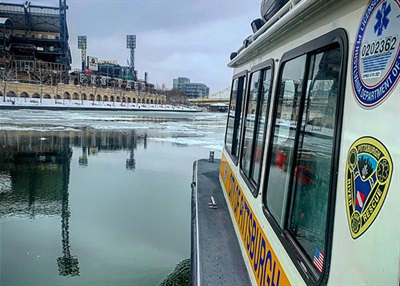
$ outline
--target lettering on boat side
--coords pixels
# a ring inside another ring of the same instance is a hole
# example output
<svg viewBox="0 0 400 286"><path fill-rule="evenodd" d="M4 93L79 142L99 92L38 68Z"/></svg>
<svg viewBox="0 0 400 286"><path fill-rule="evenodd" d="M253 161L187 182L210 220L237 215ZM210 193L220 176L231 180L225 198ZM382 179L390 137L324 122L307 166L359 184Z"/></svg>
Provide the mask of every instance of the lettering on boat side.
<svg viewBox="0 0 400 286"><path fill-rule="evenodd" d="M222 156L220 172L221 178L224 178L224 185L240 234L242 242L247 254L247 257L251 265L253 273L258 285L262 286L271 285L291 285L280 263L258 221L246 198L243 194L242 190L231 170L228 165L224 156Z"/></svg>

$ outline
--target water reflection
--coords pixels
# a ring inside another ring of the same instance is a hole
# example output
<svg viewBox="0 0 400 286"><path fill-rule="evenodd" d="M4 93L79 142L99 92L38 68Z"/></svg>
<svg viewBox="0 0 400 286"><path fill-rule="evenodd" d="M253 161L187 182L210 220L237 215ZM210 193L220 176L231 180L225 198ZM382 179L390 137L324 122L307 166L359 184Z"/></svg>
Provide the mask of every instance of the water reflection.
<svg viewBox="0 0 400 286"><path fill-rule="evenodd" d="M57 258L58 271L60 276L79 276L80 272L78 258L70 253L71 247L69 233L69 219L71 215L69 200L69 187L72 147L81 147L82 153L78 161L79 166L86 167L89 163L89 157L97 155L101 152L112 152L120 150L129 150L129 155L126 161L126 169L134 171L136 167L135 150L139 144L147 148L147 135L138 135L134 130L127 132L119 132L92 130L85 128L80 132L57 132L23 131L0 131L0 217L7 218L17 217L33 219L37 217L61 215L62 256Z"/></svg>
<svg viewBox="0 0 400 286"><path fill-rule="evenodd" d="M137 147L135 138L136 138L135 132L133 129L131 132L131 142L129 150L130 150L129 154L129 158L126 161L126 169L134 171L136 169L136 165L135 154L134 152ZM147 147L147 137L146 135L144 142L146 142L145 147L146 149Z"/></svg>
<svg viewBox="0 0 400 286"><path fill-rule="evenodd" d="M62 210L61 214L62 242L63 256L58 258L57 259L58 268L60 276L79 276L78 258L71 255L70 249L69 230L69 219L71 214L69 206L69 194L68 190L70 170L70 157L69 155L68 162L66 161L62 165Z"/></svg>
<svg viewBox="0 0 400 286"><path fill-rule="evenodd" d="M0 207L0 216L28 216L33 219L36 215L43 215L47 216L61 214L61 209L62 195L64 191L68 191L68 186L69 178L64 176L64 167L69 168L70 160L72 153L67 138L59 138L53 141L48 140L39 134L26 134L20 137L17 133L5 132L0 132L0 168L2 189L0 189L0 198L2 203ZM3 181L8 178L9 182Z"/></svg>
<svg viewBox="0 0 400 286"><path fill-rule="evenodd" d="M79 275L78 259L70 254L69 229L69 219L70 215L68 187L69 183L70 163L72 154L72 150L69 145L69 137L64 137L58 138L53 136L51 140L41 134L36 134L32 133L26 134L3 132L0 141L0 169L2 174L7 174L7 177L11 179L11 183L1 191L0 196L1 202L0 215L10 217L28 215L31 220L37 215L48 216L61 214L62 244L63 256L58 258L57 262L59 270L59 275L66 276L74 276Z"/></svg>
<svg viewBox="0 0 400 286"><path fill-rule="evenodd" d="M116 132L93 130L87 130L85 127L82 132L76 133L70 133L69 135L72 140L74 147L82 147L82 153L79 157L79 165L83 167L87 167L89 163L89 157L92 156L98 155L99 152L110 152L120 150L129 150L129 155L126 161L126 170L135 170L136 166L135 154L135 150L138 146L137 142L139 141L139 145L143 145L145 150L147 147L147 134L139 135L134 130L123 132Z"/></svg>
<svg viewBox="0 0 400 286"><path fill-rule="evenodd" d="M33 112L29 111L5 112L0 110L0 250L1 254L0 285L158 285L180 260L190 256L190 193L188 189L192 176L191 164L198 158L207 158L210 149L219 150L223 141L225 118L207 114L192 116L188 119L181 114L173 115L158 122L152 118L141 118L122 113Z"/></svg>
<svg viewBox="0 0 400 286"><path fill-rule="evenodd" d="M125 162L127 170L136 170L135 149L142 144L147 149L147 134L140 135L134 130L127 132L122 132L91 130L83 128L81 132L62 131L58 132L50 131L46 132L36 131L0 131L0 198L2 203L0 207L0 217L23 216L29 215L30 219L39 214L44 216L55 215L62 213L64 199L68 199L68 189L70 162L72 154L72 147L81 147L82 153L78 162L79 166L84 167L88 166L90 156L95 156L102 152L112 152L122 150L129 150L129 155Z"/></svg>

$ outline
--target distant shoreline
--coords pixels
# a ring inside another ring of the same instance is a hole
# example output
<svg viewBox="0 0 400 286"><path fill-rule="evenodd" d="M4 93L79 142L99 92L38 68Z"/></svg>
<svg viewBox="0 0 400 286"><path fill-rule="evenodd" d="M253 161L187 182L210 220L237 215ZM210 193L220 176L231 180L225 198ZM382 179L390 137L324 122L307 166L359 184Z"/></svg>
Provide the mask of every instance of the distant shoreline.
<svg viewBox="0 0 400 286"><path fill-rule="evenodd" d="M0 104L0 110L3 109L15 110L20 109L46 110L75 110L108 111L148 111L171 112L190 112L195 113L202 112L202 110L191 109L183 108L175 107L177 108L163 108L131 107L118 108L116 107L82 107L76 106L78 107L72 106L53 106L31 105L4 105Z"/></svg>
<svg viewBox="0 0 400 286"><path fill-rule="evenodd" d="M69 100L67 103L63 102L55 102L54 100L46 99L42 99L44 103L39 103L39 101L31 102L22 101L19 99L13 101L8 98L5 102L0 98L0 109L23 109L46 110L81 110L104 111L144 111L167 112L187 112L191 113L203 111L199 109L182 106L174 106L166 104L149 104L125 103L117 102L112 105L109 102L107 105L99 104L94 104L90 101L86 100Z"/></svg>

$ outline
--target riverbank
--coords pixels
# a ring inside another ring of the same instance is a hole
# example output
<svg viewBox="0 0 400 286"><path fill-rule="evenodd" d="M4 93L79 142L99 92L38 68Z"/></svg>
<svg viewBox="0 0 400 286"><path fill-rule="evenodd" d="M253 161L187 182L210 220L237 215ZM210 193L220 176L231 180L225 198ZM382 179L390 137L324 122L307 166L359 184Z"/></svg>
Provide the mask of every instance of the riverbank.
<svg viewBox="0 0 400 286"><path fill-rule="evenodd" d="M202 110L196 108L183 106L176 106L165 104L145 104L118 102L100 102L85 100L65 100L43 99L36 99L14 98L6 97L6 100L0 97L0 109L25 109L48 110L88 110L99 111L103 110L116 111L160 111L183 112L202 112Z"/></svg>

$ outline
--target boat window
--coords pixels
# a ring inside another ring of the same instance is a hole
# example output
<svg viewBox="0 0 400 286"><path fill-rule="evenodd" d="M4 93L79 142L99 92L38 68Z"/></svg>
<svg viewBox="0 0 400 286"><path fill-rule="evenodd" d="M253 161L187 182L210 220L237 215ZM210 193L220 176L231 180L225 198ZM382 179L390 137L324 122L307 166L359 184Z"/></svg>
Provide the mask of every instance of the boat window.
<svg viewBox="0 0 400 286"><path fill-rule="evenodd" d="M235 117L236 105L237 95L238 83L239 79L235 79L233 82L231 92L231 96L228 114L227 128L226 131L226 148L229 152L230 154L232 151L232 146L234 129Z"/></svg>
<svg viewBox="0 0 400 286"><path fill-rule="evenodd" d="M251 75L249 95L248 96L247 108L245 117L244 134L244 141L242 155L241 167L243 172L250 178L250 167L252 154L253 144L253 139L256 116L257 106L260 84L260 79L261 71L257 71Z"/></svg>
<svg viewBox="0 0 400 286"><path fill-rule="evenodd" d="M278 104L272 147L272 154L270 162L269 175L267 189L267 196L266 200L268 209L272 214L278 223L283 226L283 216L290 179L290 171L292 163L294 147L294 142L299 111L299 105L303 83L306 55L304 55L285 63L281 77L280 91L278 98Z"/></svg>
<svg viewBox="0 0 400 286"><path fill-rule="evenodd" d="M310 72L308 78L309 83L306 94L302 123L299 134L296 163L293 176L293 195L292 210L288 224L288 231L299 244L306 255L309 262L313 264L319 272L322 272L323 260L314 259L325 252L325 235L330 181L331 175L333 138L335 127L336 104L338 95L338 80L341 54L338 48L311 56Z"/></svg>
<svg viewBox="0 0 400 286"><path fill-rule="evenodd" d="M319 279L324 267L324 255L327 249L326 240L326 234L328 219L328 205L334 172L334 154L336 122L338 112L337 103L339 99L339 72L341 68L342 51L338 44L290 59L282 64L279 81L280 87L276 104L269 159L266 175L266 187L263 200L267 211L290 244L294 244L297 254L305 263L315 279Z"/></svg>
<svg viewBox="0 0 400 286"><path fill-rule="evenodd" d="M267 109L269 101L271 82L271 66L252 73L250 81L250 86L245 116L244 130L243 147L241 158L241 170L251 184L253 195L257 196L260 177L262 156L265 137L264 137L267 115Z"/></svg>
<svg viewBox="0 0 400 286"><path fill-rule="evenodd" d="M233 80L231 94L230 104L229 106L228 117L225 140L225 146L227 150L237 165L239 150L239 141L241 129L240 124L242 117L243 94L245 89L246 77L243 75Z"/></svg>

